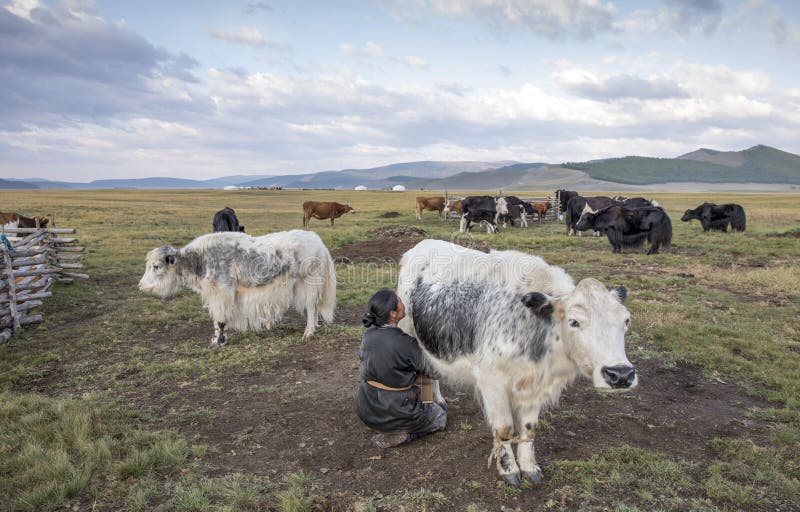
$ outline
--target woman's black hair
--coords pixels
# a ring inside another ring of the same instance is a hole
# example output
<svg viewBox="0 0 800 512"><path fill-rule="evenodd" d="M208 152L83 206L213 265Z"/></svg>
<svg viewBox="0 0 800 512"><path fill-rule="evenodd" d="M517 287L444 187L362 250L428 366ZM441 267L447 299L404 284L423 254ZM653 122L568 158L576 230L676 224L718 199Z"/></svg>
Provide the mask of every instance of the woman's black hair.
<svg viewBox="0 0 800 512"><path fill-rule="evenodd" d="M365 327L381 326L389 322L389 313L398 309L398 298L395 292L389 289L381 289L371 297L367 306L367 311L363 317L362 322Z"/></svg>

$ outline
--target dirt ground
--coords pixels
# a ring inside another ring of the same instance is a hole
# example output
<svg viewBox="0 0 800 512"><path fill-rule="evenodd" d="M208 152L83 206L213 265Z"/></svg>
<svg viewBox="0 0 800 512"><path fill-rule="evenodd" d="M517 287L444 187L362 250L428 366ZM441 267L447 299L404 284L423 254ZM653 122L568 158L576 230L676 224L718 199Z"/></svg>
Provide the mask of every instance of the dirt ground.
<svg viewBox="0 0 800 512"><path fill-rule="evenodd" d="M733 384L707 378L698 368L684 364L670 365L661 361L640 359L635 351L628 353L640 376L640 386L631 393L605 394L593 391L588 383L581 381L566 390L558 407L542 415L547 425L537 433L536 454L545 475L544 484L511 494L486 462L493 440L473 391L442 386L449 404L447 429L400 448L381 450L370 442L372 434L353 413L353 398L358 379L358 338L326 338L323 328L313 340L302 343L264 367L231 368L217 386L181 387L169 382L161 389L150 386L124 397L144 407L155 407L156 417L186 410L186 421L177 420L176 429L216 449L206 457L219 475L238 473L264 475L274 478L304 469L320 481L318 510L351 510L361 500L421 488L445 493L448 500L440 510L463 510L472 502L496 511L501 503L512 510L545 510L545 502L556 490L548 476L548 468L554 461L586 459L602 450L625 444L692 460L702 460L713 437L745 437L756 440L767 436L764 426L746 418L748 408L767 405ZM334 256L356 262L371 258L397 258L424 237L422 229L393 226L377 231L373 239L342 248ZM41 369L38 380L24 384L20 390L47 392L48 384L59 378L60 366L56 363ZM363 310L359 307L339 307L336 323L359 327ZM302 328L303 318L293 311L278 328ZM211 326L199 325L187 337L205 341ZM164 350L170 339L153 342L152 351ZM223 350L237 350L236 334ZM213 415L188 414L201 409L215 411Z"/></svg>
<svg viewBox="0 0 800 512"><path fill-rule="evenodd" d="M374 230L370 239L348 245L333 251L332 254L338 263L357 263L383 261L398 262L404 253L426 238L426 231L415 227L404 225L393 225ZM489 246L485 242L467 237L452 239L451 242L467 247L485 252L489 252Z"/></svg>
<svg viewBox="0 0 800 512"><path fill-rule="evenodd" d="M321 481L321 495L326 497L322 510L350 510L360 498L388 495L422 487L443 492L449 500L442 510L464 510L469 503L501 503L526 510L540 509L554 490L549 480L533 489L510 496L492 468L487 469L486 462L492 442L480 405L471 389L443 388L450 405L447 429L402 447L382 451L369 441L373 432L363 426L352 411L353 396L358 380L358 338L305 342L267 368L231 370L218 390L184 388L170 398L158 398L158 391L141 398L165 412L208 408L218 412L214 418L191 419L177 428L218 449L209 460L221 475L236 472L274 477L305 469ZM764 427L746 418L747 408L766 405L733 385L707 379L698 368L682 364L671 366L652 360L637 360L634 353L631 358L641 378L639 389L627 394L604 394L593 391L587 382L579 382L564 393L559 406L542 416L548 426L537 433L537 458L547 478L548 464L558 460L586 459L606 448L627 444L692 460L701 460L710 440L717 436L759 438L766 435ZM338 324L359 325L362 310L354 307L339 310ZM246 391L255 387L276 389L272 393L254 395ZM300 317L286 319L302 326ZM237 350L235 340L226 350ZM176 389L163 389L164 397ZM197 336L205 340L205 330Z"/></svg>

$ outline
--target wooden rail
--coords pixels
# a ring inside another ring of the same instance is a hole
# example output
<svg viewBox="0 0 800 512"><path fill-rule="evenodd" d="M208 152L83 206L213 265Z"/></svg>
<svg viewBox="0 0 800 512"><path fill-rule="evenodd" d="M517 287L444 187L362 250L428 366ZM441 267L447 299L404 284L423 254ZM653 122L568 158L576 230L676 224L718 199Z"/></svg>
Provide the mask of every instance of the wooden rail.
<svg viewBox="0 0 800 512"><path fill-rule="evenodd" d="M59 236L75 234L75 228L11 228L0 226L0 232L5 240L0 240L0 344L7 342L13 334L25 326L43 322L43 315L31 313L43 304L43 300L53 295L50 289L55 282L72 283L75 278L89 278L86 274L71 271L83 268L84 248L76 245L77 238Z"/></svg>

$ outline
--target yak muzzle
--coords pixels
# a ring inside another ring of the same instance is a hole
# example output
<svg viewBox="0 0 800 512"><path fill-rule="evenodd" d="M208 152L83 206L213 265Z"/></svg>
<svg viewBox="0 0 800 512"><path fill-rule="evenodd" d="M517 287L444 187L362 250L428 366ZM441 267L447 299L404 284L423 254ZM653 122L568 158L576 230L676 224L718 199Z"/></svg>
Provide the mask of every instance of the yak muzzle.
<svg viewBox="0 0 800 512"><path fill-rule="evenodd" d="M603 367L601 373L604 380L614 389L623 389L630 388L636 379L636 373L634 367L622 365Z"/></svg>

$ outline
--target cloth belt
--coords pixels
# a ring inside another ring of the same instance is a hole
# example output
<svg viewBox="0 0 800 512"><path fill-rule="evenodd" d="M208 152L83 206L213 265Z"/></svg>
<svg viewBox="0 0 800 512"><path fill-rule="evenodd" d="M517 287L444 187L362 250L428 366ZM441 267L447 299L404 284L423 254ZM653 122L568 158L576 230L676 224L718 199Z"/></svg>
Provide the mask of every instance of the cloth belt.
<svg viewBox="0 0 800 512"><path fill-rule="evenodd" d="M408 386L400 388L396 388L387 386L377 381L368 380L364 381L371 386L382 390L393 391L405 391L411 389L412 386Z"/></svg>

